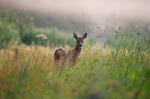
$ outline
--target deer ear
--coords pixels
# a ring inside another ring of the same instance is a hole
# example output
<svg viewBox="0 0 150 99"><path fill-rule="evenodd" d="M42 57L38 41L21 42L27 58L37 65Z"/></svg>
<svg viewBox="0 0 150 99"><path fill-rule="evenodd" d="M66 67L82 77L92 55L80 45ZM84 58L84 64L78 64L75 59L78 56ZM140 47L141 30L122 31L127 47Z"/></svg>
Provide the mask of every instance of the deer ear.
<svg viewBox="0 0 150 99"><path fill-rule="evenodd" d="M85 39L87 37L87 33L85 33L82 38Z"/></svg>
<svg viewBox="0 0 150 99"><path fill-rule="evenodd" d="M73 37L76 38L78 37L76 33L74 31L73 33Z"/></svg>

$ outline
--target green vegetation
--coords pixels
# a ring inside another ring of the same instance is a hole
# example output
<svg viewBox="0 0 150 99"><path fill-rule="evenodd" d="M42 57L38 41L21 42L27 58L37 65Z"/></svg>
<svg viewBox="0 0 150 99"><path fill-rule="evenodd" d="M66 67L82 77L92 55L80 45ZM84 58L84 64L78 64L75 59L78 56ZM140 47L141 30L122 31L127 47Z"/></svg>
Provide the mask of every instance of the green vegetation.
<svg viewBox="0 0 150 99"><path fill-rule="evenodd" d="M54 49L58 46L62 45L66 45L65 48L68 49L68 45L72 46L75 44L69 42L74 42L72 36L66 38L64 34L59 33L59 31L55 29L41 29L35 28L30 17L22 14L18 16L8 13L6 9L1 9L0 13L0 34L4 36L0 36L0 43L1 48L0 53L0 99L36 99L34 98L43 99L97 99L101 98L112 99L149 99L150 89L150 47L149 34L145 35L139 35L135 32L131 35L130 33L134 31L127 30L123 31L124 35L117 30L115 35L108 38L103 46L93 45L96 43L92 39L87 42L85 42L80 56L77 61L77 64L73 66L60 67L57 71L53 65L53 57ZM47 40L43 40L35 37L38 34L45 34L48 38ZM50 46L46 46L43 44L49 44ZM15 42L19 42L16 44Z"/></svg>
<svg viewBox="0 0 150 99"><path fill-rule="evenodd" d="M33 44L31 43L38 45L49 44L49 46L54 45L63 45L67 44L71 46L73 46L75 42L74 41L72 38L72 35L70 35L66 36L64 33L60 33L56 28L50 28L42 29L36 28L33 24L33 18L27 14L19 11L18 10L16 14L15 12L10 10L11 9L7 9L3 7L1 8L0 9L0 35L1 33L0 40L0 48L3 48L8 45L9 42L14 43L16 40L19 44L23 43L29 45ZM43 42L43 40L41 39L37 39L35 35L42 34L43 34L47 36L49 38Z"/></svg>
<svg viewBox="0 0 150 99"><path fill-rule="evenodd" d="M148 28L142 30L144 31L141 33L137 32L136 30L130 29L129 28L122 31L120 29L119 31L115 31L115 36L114 34L109 36L106 41L105 43L110 46L116 49L122 49L126 48L130 50L137 50L135 49L141 50L145 50L149 51L149 49L146 49L150 47L150 31L148 31Z"/></svg>

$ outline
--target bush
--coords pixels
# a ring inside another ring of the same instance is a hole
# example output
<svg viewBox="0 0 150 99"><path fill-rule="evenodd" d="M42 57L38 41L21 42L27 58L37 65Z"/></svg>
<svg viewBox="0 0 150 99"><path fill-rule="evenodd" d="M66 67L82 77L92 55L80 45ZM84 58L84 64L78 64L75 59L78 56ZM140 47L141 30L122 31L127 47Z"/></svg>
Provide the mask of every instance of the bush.
<svg viewBox="0 0 150 99"><path fill-rule="evenodd" d="M48 46L55 46L53 45L58 46L62 45L62 46L66 45L66 44L71 46L75 46L75 41L72 36L72 35L65 36L67 35L63 33L60 33L56 28L52 28L50 29L34 29L34 32L32 34L33 38L32 36L32 42L39 45L45 45L45 43L50 45ZM47 36L47 40L43 40L38 38L36 38L36 34L37 36L39 34L43 34Z"/></svg>
<svg viewBox="0 0 150 99"><path fill-rule="evenodd" d="M8 43L12 41L16 41L20 43L18 44L23 43L29 45L33 44L42 45L46 45L53 46L53 45L57 46L64 45L66 44L71 46L75 46L74 40L73 40L72 36L66 36L66 35L59 32L56 28L46 29L40 29L35 27L33 23L33 18L28 15L27 13L19 11L15 11L14 13L14 10L6 9L5 7L1 7L3 8L0 8L0 42L0 48L2 48L8 44ZM37 37L35 36L39 34L43 34L47 36L48 38L48 39L43 41L42 39L35 38Z"/></svg>
<svg viewBox="0 0 150 99"><path fill-rule="evenodd" d="M11 41L17 41L15 40L19 41L20 39L19 38L18 31L14 28L14 24L10 24L6 21L1 21L1 18L0 21L0 48L5 48L3 47L7 46L7 44Z"/></svg>

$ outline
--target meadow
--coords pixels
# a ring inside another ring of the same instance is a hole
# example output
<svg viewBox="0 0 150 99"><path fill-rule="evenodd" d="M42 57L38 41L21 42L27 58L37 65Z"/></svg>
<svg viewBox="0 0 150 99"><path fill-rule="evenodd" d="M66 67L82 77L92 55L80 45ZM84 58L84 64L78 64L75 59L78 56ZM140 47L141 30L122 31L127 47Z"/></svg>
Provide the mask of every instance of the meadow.
<svg viewBox="0 0 150 99"><path fill-rule="evenodd" d="M0 98L3 99L69 99L131 99L146 99L150 98L149 94L150 94L150 42L149 38L150 36L149 31L144 30L144 33L140 34L135 31L128 29L116 31L110 36L106 40L104 44L95 44L86 39L82 49L82 52L75 65L73 66L65 66L55 69L53 62L53 58L54 50L59 46L64 46L68 50L75 46L75 41L71 34L67 37L58 30L54 28L47 29L41 29L34 27L31 17L27 15L22 14L18 16L15 16L10 12L5 9L1 9L0 24L0 34L2 35L0 38L0 77ZM46 41L36 37L36 35L41 33L47 36ZM14 19L17 18L18 20Z"/></svg>

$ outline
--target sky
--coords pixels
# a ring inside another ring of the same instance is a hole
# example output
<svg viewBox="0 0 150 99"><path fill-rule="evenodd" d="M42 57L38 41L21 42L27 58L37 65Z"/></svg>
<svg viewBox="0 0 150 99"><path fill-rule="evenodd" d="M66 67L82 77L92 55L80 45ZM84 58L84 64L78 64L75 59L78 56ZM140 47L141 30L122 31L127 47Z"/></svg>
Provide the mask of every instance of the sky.
<svg viewBox="0 0 150 99"><path fill-rule="evenodd" d="M114 16L117 18L128 20L133 20L150 21L150 0L0 0L0 4L5 4L10 7L13 7L26 10L28 11L32 11L43 12L49 14L54 14L62 16L71 17L80 17L84 16L92 21L97 23L101 22L105 19Z"/></svg>

